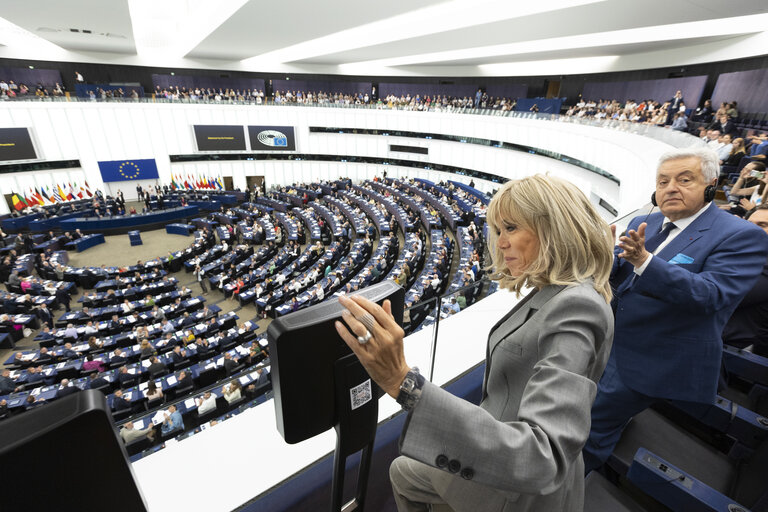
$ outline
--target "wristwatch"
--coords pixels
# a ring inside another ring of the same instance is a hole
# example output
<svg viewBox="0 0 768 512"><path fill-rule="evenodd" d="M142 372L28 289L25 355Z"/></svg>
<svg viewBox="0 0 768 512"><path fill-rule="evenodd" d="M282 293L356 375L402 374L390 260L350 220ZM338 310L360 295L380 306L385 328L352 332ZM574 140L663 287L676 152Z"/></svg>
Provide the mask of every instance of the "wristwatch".
<svg viewBox="0 0 768 512"><path fill-rule="evenodd" d="M413 366L407 374L400 386L400 391L397 398L397 402L402 406L403 410L410 411L417 403L421 396L423 387L426 379L419 373L419 369Z"/></svg>

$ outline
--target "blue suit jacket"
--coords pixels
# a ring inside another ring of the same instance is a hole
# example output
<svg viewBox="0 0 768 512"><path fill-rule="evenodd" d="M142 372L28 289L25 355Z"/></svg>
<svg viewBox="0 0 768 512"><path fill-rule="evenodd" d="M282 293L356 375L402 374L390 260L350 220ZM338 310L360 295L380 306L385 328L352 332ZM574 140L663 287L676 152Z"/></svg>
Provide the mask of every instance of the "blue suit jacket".
<svg viewBox="0 0 768 512"><path fill-rule="evenodd" d="M722 352L721 333L733 311L754 284L768 256L768 238L762 230L744 220L718 209L715 204L711 204L703 213L654 256L642 275L633 280L633 266L626 260L615 258L611 281L615 294L614 303L616 322L613 353L622 381L630 388L650 396L709 403L715 398ZM628 229L637 229L640 223L647 221L646 233L648 238L659 231L664 218L660 212L647 217L637 217L630 222Z"/></svg>

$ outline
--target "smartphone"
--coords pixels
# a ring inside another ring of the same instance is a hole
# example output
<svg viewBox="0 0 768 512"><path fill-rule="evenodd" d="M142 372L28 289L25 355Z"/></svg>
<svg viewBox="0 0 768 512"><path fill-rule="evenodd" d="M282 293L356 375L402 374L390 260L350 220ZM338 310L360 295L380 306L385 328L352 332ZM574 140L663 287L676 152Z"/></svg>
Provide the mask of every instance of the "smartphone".
<svg viewBox="0 0 768 512"><path fill-rule="evenodd" d="M754 177L759 179L763 179L765 175L765 172L757 171L751 171L750 174L751 177Z"/></svg>

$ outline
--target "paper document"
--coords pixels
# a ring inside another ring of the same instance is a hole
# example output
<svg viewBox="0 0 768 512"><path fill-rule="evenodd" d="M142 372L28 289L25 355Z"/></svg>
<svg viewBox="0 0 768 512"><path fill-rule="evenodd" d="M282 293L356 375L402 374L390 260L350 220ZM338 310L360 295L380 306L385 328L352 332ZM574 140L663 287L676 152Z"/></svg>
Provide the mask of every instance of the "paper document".
<svg viewBox="0 0 768 512"><path fill-rule="evenodd" d="M187 409L190 409L195 407L195 402L194 398L190 398L186 400L185 400L184 404Z"/></svg>
<svg viewBox="0 0 768 512"><path fill-rule="evenodd" d="M166 381L168 385L174 385L178 382L175 376L172 375L168 377Z"/></svg>

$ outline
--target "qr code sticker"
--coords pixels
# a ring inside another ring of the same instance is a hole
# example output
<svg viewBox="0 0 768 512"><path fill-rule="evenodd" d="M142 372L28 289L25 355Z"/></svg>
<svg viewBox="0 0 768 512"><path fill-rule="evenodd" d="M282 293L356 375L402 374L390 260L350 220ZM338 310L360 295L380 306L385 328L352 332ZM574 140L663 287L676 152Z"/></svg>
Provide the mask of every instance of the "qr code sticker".
<svg viewBox="0 0 768 512"><path fill-rule="evenodd" d="M364 382L350 389L351 409L354 410L368 403L372 398L372 393L371 380L369 379Z"/></svg>

